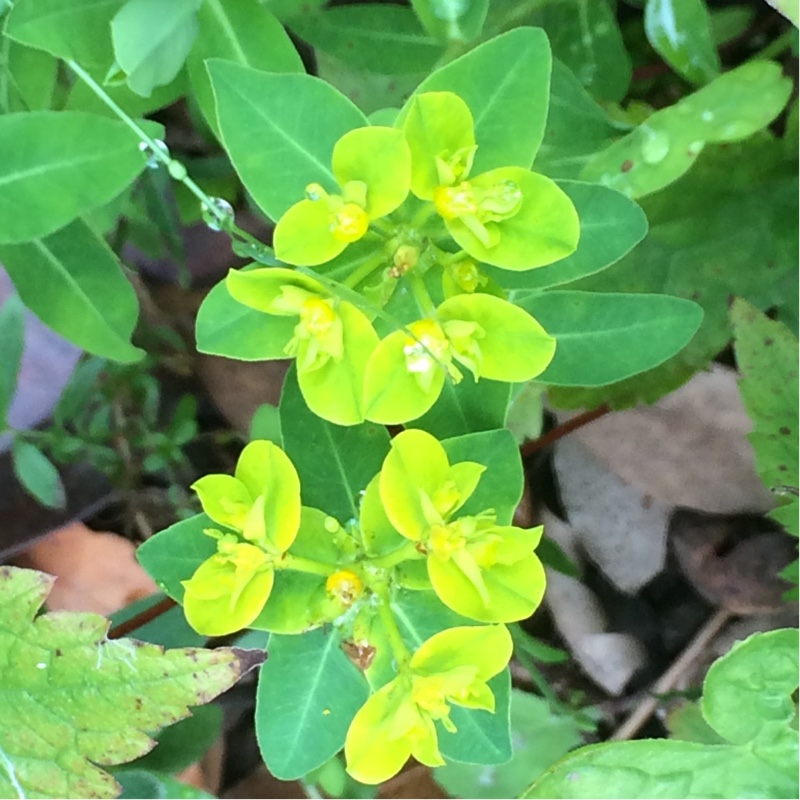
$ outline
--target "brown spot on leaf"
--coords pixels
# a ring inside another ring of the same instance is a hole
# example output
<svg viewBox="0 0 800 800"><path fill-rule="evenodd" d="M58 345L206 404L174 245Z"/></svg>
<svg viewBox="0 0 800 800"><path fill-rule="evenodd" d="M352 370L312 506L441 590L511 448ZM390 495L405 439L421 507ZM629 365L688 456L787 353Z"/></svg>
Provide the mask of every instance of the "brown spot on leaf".
<svg viewBox="0 0 800 800"><path fill-rule="evenodd" d="M630 171L634 167L634 163L631 159L626 159L621 166L621 172L626 173Z"/></svg>
<svg viewBox="0 0 800 800"><path fill-rule="evenodd" d="M791 429L786 426L781 426L779 430L781 434L786 435L790 435L791 433Z"/></svg>
<svg viewBox="0 0 800 800"><path fill-rule="evenodd" d="M765 346L771 346L774 342L774 340L770 337L764 338L764 342Z"/></svg>

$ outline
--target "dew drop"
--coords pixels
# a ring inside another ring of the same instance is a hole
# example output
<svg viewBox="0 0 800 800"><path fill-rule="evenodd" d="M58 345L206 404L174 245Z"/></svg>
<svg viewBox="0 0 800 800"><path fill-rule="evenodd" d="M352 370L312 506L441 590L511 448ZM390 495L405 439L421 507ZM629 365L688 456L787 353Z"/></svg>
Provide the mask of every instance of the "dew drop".
<svg viewBox="0 0 800 800"><path fill-rule="evenodd" d="M150 169L157 169L160 164L160 159L152 147L147 142L140 142L139 149L146 157L146 166ZM169 150L166 144L161 140L155 139L154 143L163 154L169 157Z"/></svg>
<svg viewBox="0 0 800 800"><path fill-rule="evenodd" d="M324 521L324 527L327 532L332 533L336 532L341 528L337 520L331 516L327 516Z"/></svg>
<svg viewBox="0 0 800 800"><path fill-rule="evenodd" d="M228 201L223 198L216 197L211 199L213 209L203 204L202 209L202 215L205 223L212 231L221 231L226 228L226 224L232 222L234 218L234 211L232 206Z"/></svg>
<svg viewBox="0 0 800 800"><path fill-rule="evenodd" d="M36 664L36 667L41 670L41 669L45 669L47 665L45 662L40 662Z"/></svg>
<svg viewBox="0 0 800 800"><path fill-rule="evenodd" d="M314 202L319 201L323 197L325 193L321 185L317 183L312 183L306 186L305 193L306 199Z"/></svg>
<svg viewBox="0 0 800 800"><path fill-rule="evenodd" d="M661 162L668 155L670 148L670 141L669 137L666 133L643 126L642 130L646 137L641 147L642 159L649 164L655 164Z"/></svg>

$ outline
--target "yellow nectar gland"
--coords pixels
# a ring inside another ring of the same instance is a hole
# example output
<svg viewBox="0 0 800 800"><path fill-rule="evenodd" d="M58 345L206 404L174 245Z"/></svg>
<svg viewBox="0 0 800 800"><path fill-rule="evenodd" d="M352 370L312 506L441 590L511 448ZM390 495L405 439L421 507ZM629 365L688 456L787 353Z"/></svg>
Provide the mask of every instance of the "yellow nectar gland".
<svg viewBox="0 0 800 800"><path fill-rule="evenodd" d="M336 312L333 309L330 301L319 297L311 297L303 303L300 313L302 323L309 334L316 337L323 336L331 329L337 318Z"/></svg>
<svg viewBox="0 0 800 800"><path fill-rule="evenodd" d="M339 570L328 577L326 584L326 590L337 598L347 607L351 606L355 601L363 593L363 584L358 575L349 570Z"/></svg>
<svg viewBox="0 0 800 800"><path fill-rule="evenodd" d="M455 187L441 186L436 188L433 197L433 202L438 213L446 220L451 220L466 215L474 215L478 210L478 205L473 188L469 182L465 181Z"/></svg>
<svg viewBox="0 0 800 800"><path fill-rule="evenodd" d="M365 210L355 203L345 203L334 213L331 225L331 231L335 239L343 242L350 243L357 241L365 235L369 225L369 218Z"/></svg>

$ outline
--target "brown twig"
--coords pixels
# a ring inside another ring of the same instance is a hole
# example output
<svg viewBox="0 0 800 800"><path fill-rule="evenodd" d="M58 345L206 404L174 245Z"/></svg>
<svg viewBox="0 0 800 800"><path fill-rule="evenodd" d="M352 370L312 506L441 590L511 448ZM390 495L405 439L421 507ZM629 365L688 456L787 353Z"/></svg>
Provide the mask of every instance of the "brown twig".
<svg viewBox="0 0 800 800"><path fill-rule="evenodd" d="M150 622L165 613L178 603L171 598L167 597L128 620L113 627L107 634L107 639L119 639Z"/></svg>
<svg viewBox="0 0 800 800"><path fill-rule="evenodd" d="M634 710L612 735L608 741L621 741L631 739L655 712L661 701L657 696L673 690L679 680L699 657L708 645L733 616L731 612L723 608L710 617L705 624L672 664L654 684Z"/></svg>
<svg viewBox="0 0 800 800"><path fill-rule="evenodd" d="M526 457L542 449L577 429L611 412L610 406L604 404L596 408L578 415L566 421L534 440L524 443L520 448L521 454Z"/></svg>

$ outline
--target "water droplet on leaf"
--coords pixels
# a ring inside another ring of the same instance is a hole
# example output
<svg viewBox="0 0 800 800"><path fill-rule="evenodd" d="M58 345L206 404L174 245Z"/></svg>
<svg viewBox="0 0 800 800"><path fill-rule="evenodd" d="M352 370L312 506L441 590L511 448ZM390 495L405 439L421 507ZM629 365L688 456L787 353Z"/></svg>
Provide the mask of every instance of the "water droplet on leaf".
<svg viewBox="0 0 800 800"><path fill-rule="evenodd" d="M139 149L146 157L146 166L150 169L157 169L161 162L160 158L152 147L147 142L140 142ZM169 157L169 150L164 141L156 139L154 143L164 156Z"/></svg>
<svg viewBox="0 0 800 800"><path fill-rule="evenodd" d="M649 164L655 164L660 162L668 155L670 148L670 140L668 135L661 131L657 131L643 126L642 130L645 136L641 149L642 159Z"/></svg>
<svg viewBox="0 0 800 800"><path fill-rule="evenodd" d="M234 212L233 208L229 202L223 198L210 198L213 208L209 208L207 205L203 204L202 211L203 220L210 229L214 231L221 231L227 228L234 218Z"/></svg>

